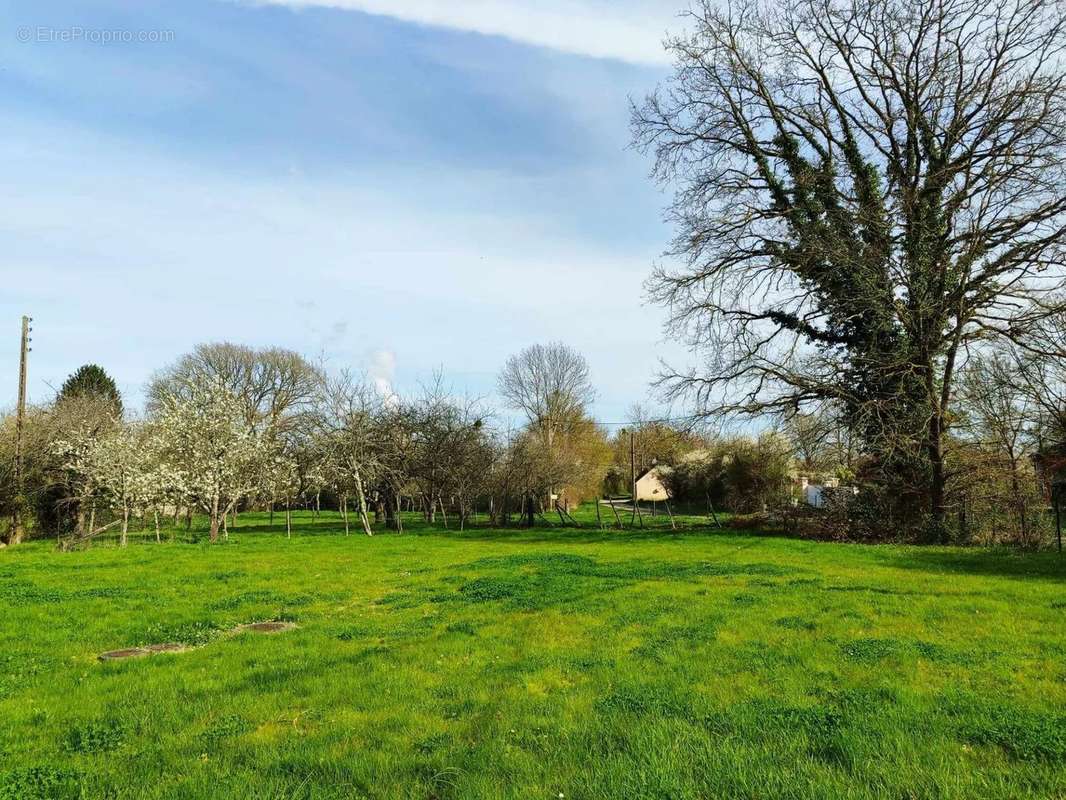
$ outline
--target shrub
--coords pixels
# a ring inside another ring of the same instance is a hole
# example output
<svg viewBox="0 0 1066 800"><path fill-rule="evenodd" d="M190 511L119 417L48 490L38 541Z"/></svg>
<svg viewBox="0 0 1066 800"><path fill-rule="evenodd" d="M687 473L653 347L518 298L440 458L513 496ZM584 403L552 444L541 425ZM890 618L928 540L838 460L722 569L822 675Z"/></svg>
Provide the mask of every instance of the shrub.
<svg viewBox="0 0 1066 800"><path fill-rule="evenodd" d="M724 480L728 505L734 511L744 513L758 512L780 507L787 504L790 484L791 453L788 443L778 435L766 434L753 441L740 441L734 444L731 455L725 462Z"/></svg>

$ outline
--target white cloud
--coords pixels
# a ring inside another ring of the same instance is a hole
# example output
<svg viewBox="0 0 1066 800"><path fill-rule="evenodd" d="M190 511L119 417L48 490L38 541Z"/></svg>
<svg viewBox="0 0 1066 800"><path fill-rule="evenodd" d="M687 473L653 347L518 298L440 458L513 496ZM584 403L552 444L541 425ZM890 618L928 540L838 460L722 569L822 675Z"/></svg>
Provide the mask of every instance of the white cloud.
<svg viewBox="0 0 1066 800"><path fill-rule="evenodd" d="M393 386L396 364L396 354L390 350L380 349L371 354L369 360L368 374L379 396L387 402L395 401L396 395Z"/></svg>
<svg viewBox="0 0 1066 800"><path fill-rule="evenodd" d="M257 0L262 3L296 8L327 7L385 16L409 22L503 37L520 42L586 56L615 59L638 64L663 65L670 62L661 44L668 27L677 29L676 13L681 5L673 0Z"/></svg>

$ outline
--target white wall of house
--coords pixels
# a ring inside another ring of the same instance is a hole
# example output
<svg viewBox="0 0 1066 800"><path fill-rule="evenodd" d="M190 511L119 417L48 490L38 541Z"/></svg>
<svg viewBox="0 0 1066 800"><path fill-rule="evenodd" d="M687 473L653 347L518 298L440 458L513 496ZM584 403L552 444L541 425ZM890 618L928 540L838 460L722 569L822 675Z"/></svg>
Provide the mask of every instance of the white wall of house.
<svg viewBox="0 0 1066 800"><path fill-rule="evenodd" d="M833 492L849 492L854 495L858 495L858 487L841 487L838 480L834 479L827 482L823 485L815 484L809 484L804 487L804 501L811 506L818 508L824 508L826 501L826 488Z"/></svg>
<svg viewBox="0 0 1066 800"><path fill-rule="evenodd" d="M812 507L820 508L824 506L823 486L814 484L807 484L804 489L805 494L804 497L806 503Z"/></svg>

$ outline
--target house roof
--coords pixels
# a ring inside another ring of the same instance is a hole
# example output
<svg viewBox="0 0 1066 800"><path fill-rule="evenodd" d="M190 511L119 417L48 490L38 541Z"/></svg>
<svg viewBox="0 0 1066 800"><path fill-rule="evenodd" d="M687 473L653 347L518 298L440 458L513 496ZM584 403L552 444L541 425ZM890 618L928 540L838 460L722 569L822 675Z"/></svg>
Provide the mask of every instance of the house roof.
<svg viewBox="0 0 1066 800"><path fill-rule="evenodd" d="M657 463L638 475L637 480L639 481L650 476L657 478L667 475L673 472L673 468L668 465L658 465Z"/></svg>

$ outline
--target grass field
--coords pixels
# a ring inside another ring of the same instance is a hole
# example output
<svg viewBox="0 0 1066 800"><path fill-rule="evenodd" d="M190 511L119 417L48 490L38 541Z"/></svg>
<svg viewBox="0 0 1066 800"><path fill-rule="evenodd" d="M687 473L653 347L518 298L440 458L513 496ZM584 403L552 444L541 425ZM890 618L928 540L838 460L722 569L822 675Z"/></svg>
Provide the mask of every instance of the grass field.
<svg viewBox="0 0 1066 800"><path fill-rule="evenodd" d="M454 532L414 528L404 535L344 536L336 516L300 517L292 539L247 514L225 544L149 543L60 554L49 541L0 550L0 798L964 798L1066 798L1066 565L1056 554L823 544L706 530L630 532L550 529ZM98 652L166 640L196 645L186 652L101 664ZM236 624L269 619L295 620L297 629L272 635L229 632Z"/></svg>

